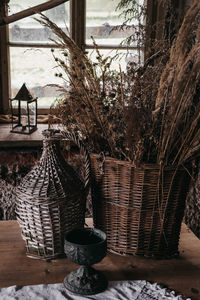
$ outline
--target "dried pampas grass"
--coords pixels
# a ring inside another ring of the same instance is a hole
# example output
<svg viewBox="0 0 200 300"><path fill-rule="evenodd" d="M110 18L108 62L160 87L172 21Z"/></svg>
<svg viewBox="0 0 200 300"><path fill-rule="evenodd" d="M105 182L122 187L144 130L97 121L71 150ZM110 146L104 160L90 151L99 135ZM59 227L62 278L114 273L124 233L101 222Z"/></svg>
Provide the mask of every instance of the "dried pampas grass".
<svg viewBox="0 0 200 300"><path fill-rule="evenodd" d="M155 108L155 115L162 114L163 123L160 138L160 147L157 160L162 161L166 164L181 164L195 155L199 149L200 105L199 99L200 85L200 2L196 0L188 11L184 19L176 40L171 48L170 59L162 74L158 91Z"/></svg>

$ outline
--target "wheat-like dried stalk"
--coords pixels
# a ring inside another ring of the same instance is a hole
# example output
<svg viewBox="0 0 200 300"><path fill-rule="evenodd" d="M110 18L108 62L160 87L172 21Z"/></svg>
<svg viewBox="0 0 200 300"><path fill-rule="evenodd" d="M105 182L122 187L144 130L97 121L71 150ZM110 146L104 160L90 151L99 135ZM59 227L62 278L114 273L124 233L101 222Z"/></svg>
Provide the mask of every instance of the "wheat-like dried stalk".
<svg viewBox="0 0 200 300"><path fill-rule="evenodd" d="M200 1L194 1L192 7L188 10L178 34L177 38L172 47L170 55L170 59L161 77L160 84L156 101L156 111L158 112L161 108L164 102L166 108L163 112L163 119L160 148L158 159L158 161L162 160L166 164L181 164L187 159L188 160L190 156L189 153L194 156L193 145L195 145L196 152L198 147L197 146L199 140L198 133L200 105L197 99L199 91L200 83L200 42L199 38L200 34L200 24L199 20L200 14Z"/></svg>

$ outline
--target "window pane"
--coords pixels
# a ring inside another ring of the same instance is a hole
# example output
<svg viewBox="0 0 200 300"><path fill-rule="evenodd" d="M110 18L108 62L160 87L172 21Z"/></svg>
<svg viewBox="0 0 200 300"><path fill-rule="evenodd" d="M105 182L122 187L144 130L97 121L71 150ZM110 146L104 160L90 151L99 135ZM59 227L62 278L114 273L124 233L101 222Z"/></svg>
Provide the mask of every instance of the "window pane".
<svg viewBox="0 0 200 300"><path fill-rule="evenodd" d="M128 28L122 31L118 29L114 30L113 29L115 26L123 24L125 18L121 16L122 10L116 10L117 5L119 4L120 0L87 0L86 15L86 44L92 44L91 36L93 36L95 40L98 45L118 45L126 38L133 34L133 28ZM136 25L138 21L133 19L131 22L127 23L127 25L135 24ZM142 4L144 0L138 0L140 5Z"/></svg>
<svg viewBox="0 0 200 300"><path fill-rule="evenodd" d="M38 5L44 3L44 0L19 0L21 1L17 0L10 0L9 2L9 6L8 15L12 15L13 14L21 11L25 9L28 9L29 7Z"/></svg>
<svg viewBox="0 0 200 300"><path fill-rule="evenodd" d="M119 71L119 66L121 67L122 71L125 71L128 62L133 62L137 64L141 64L143 61L143 52L138 50L99 50L100 54L105 58L106 56L115 57L112 62L111 67L112 70L116 70ZM98 62L96 57L97 57L96 51L94 50L88 49L87 51L90 58L94 63Z"/></svg>
<svg viewBox="0 0 200 300"><path fill-rule="evenodd" d="M48 40L55 37L48 28L44 27L32 18L36 17L40 17L37 15L33 15L33 16L22 19L16 22L11 23L9 26L9 40L12 42L39 42L39 43L43 42L47 43L52 41ZM69 29L69 2L60 5L54 8L50 9L43 13L51 20L64 30L66 31L66 25ZM9 14L12 14L42 3L46 1L36 0L28 0L30 1L22 0L21 1L15 0L10 0L9 4L10 8Z"/></svg>
<svg viewBox="0 0 200 300"><path fill-rule="evenodd" d="M56 64L52 56L51 50L48 48L32 48L10 47L11 71L11 98L15 97L22 84L25 83L27 87L31 93L33 97L38 97L38 108L49 108L56 98L59 96L60 92L56 91L56 88L47 86L45 85L52 84L62 84L62 79L54 76L58 69L55 68Z"/></svg>

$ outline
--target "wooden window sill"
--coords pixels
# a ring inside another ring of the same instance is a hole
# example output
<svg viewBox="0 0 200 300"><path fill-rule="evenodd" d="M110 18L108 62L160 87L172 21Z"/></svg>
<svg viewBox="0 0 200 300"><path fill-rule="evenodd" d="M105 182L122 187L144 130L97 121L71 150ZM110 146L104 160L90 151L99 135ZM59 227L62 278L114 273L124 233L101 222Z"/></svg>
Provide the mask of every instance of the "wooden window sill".
<svg viewBox="0 0 200 300"><path fill-rule="evenodd" d="M42 139L43 141L42 131L48 128L48 124L38 124L38 129L34 132L32 134L28 135L13 133L10 132L11 128L11 124L0 124L0 149L9 147L38 147L42 146Z"/></svg>

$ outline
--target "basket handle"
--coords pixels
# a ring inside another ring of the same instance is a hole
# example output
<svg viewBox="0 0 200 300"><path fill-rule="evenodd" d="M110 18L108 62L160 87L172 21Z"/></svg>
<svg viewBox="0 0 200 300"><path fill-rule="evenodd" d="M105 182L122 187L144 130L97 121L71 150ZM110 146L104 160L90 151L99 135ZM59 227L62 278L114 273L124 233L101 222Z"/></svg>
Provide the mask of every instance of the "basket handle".
<svg viewBox="0 0 200 300"><path fill-rule="evenodd" d="M84 174L84 180L85 184L84 186L86 194L87 195L88 193L90 181L90 157L88 152L86 148L82 142L80 140L76 134L71 132L65 131L61 131L61 135L66 139L70 141L72 141L79 147L80 151L80 152L83 156L84 160L84 165L85 169Z"/></svg>

